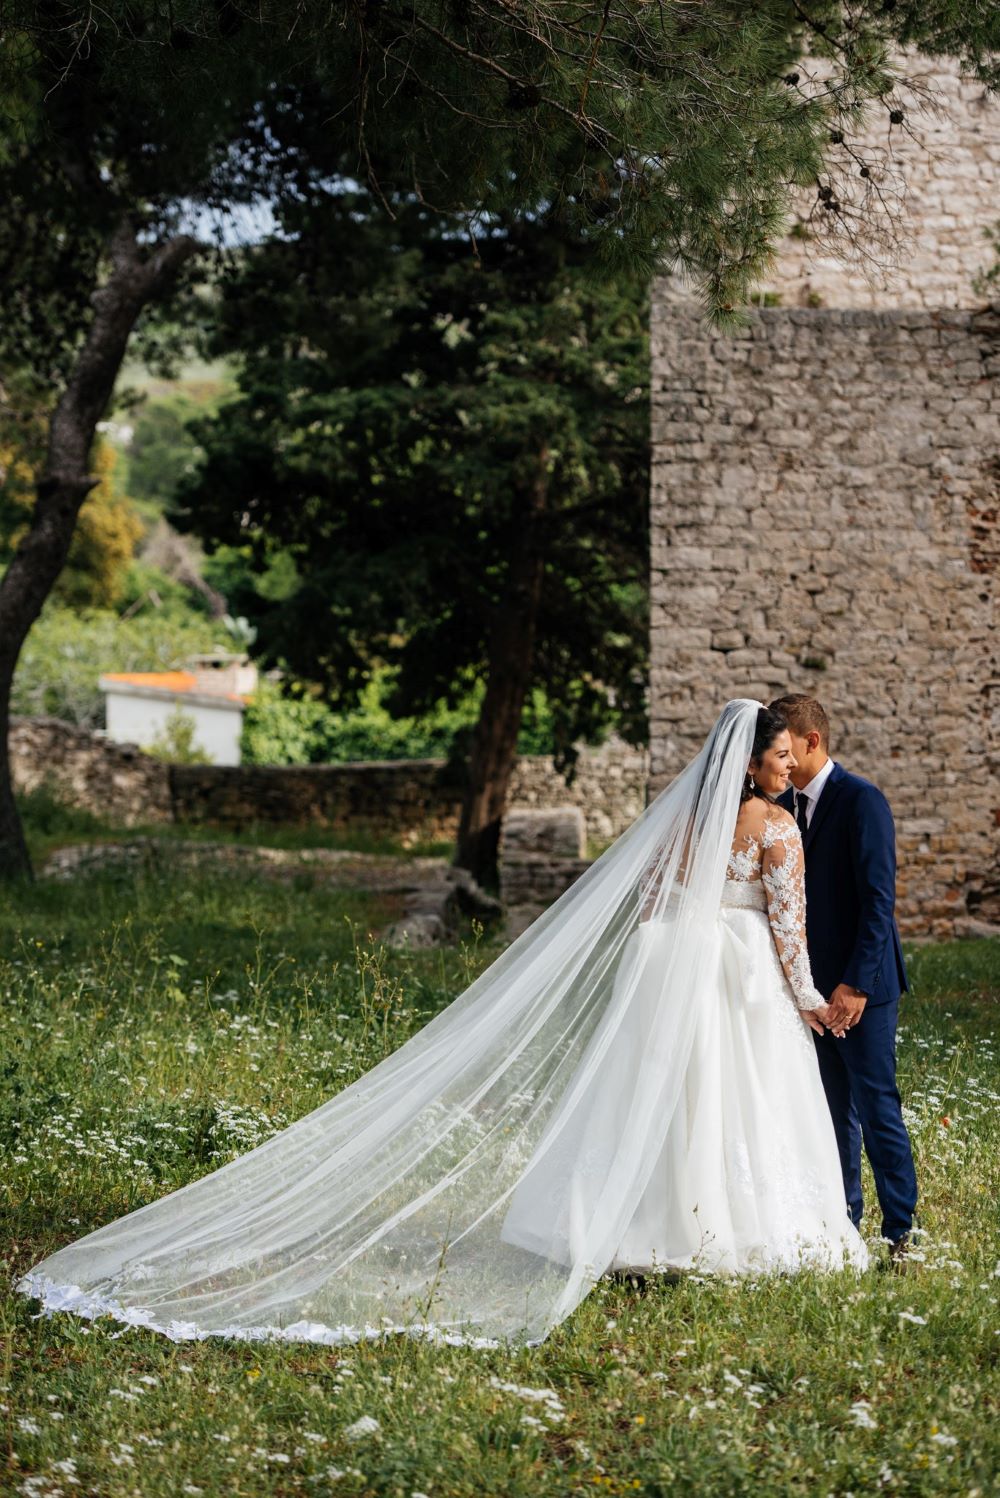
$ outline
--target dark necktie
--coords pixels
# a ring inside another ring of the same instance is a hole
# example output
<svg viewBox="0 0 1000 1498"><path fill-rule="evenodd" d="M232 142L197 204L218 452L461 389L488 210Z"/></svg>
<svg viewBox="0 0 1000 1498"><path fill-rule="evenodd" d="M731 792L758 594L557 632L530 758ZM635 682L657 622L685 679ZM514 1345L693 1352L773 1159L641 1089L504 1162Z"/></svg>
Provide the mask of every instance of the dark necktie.
<svg viewBox="0 0 1000 1498"><path fill-rule="evenodd" d="M807 819L808 799L804 794L796 793L796 820L801 833L804 839L806 834L808 825Z"/></svg>

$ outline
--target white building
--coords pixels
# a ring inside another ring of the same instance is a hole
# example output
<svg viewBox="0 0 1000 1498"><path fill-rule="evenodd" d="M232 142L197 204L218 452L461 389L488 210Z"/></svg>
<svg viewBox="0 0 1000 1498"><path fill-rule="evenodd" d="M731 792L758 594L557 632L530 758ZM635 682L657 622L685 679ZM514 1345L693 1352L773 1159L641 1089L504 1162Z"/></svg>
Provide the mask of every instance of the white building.
<svg viewBox="0 0 1000 1498"><path fill-rule="evenodd" d="M242 657L220 656L195 657L181 669L161 672L108 673L100 677L99 685L105 696L107 737L116 742L137 744L142 748L157 747L167 755L180 737L189 737L191 748L201 751L212 764L239 765L243 710L257 683L257 670Z"/></svg>

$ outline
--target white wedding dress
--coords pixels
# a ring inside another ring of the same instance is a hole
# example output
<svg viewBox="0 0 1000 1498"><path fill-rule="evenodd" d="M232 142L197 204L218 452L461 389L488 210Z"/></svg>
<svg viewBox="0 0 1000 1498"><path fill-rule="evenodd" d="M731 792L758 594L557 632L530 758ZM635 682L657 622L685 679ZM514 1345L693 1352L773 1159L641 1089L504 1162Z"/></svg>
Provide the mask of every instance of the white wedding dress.
<svg viewBox="0 0 1000 1498"><path fill-rule="evenodd" d="M747 834L732 848L718 917L717 975L710 1002L701 1006L682 1091L655 1169L618 1246L611 1268L646 1272L676 1268L739 1274L867 1264L866 1248L848 1216L836 1143L811 1035L797 1011L824 1004L812 981L805 939L804 863L800 831L786 811L769 809L756 836ZM557 1213L572 1222L578 1193L586 1200L588 1151L621 1130L621 1114L663 996L656 977L668 964L655 958L657 945L667 950L675 938L668 899L662 919L640 922L625 953L626 964L645 947L640 995L606 1058L602 1087L593 1094L586 1133L574 1137L568 1151L556 1149L519 1186L503 1233L506 1240L538 1247L536 1225Z"/></svg>
<svg viewBox="0 0 1000 1498"><path fill-rule="evenodd" d="M864 1246L848 1219L834 1137L810 1036L795 1009L821 1002L811 985L804 941L801 843L793 822L775 808L755 843L732 844L760 703L740 698L725 706L699 754L585 873L438 1016L373 1070L251 1152L49 1253L16 1283L45 1311L110 1317L181 1340L215 1337L337 1343L398 1332L458 1342L538 1341L568 1315L609 1268L679 1265L732 1273L865 1264Z"/></svg>

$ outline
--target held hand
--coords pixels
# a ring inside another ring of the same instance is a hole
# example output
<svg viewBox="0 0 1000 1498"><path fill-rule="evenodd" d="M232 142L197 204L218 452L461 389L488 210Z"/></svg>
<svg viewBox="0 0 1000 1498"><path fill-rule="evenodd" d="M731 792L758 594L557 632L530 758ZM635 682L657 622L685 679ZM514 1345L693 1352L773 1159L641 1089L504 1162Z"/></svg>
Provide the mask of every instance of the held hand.
<svg viewBox="0 0 1000 1498"><path fill-rule="evenodd" d="M825 1005L814 1010L799 1010L800 1014L807 1027L819 1035L824 1034L823 1016L829 1013L829 1006Z"/></svg>
<svg viewBox="0 0 1000 1498"><path fill-rule="evenodd" d="M840 983L831 996L828 1012L829 1016L827 1023L836 1033L841 1034L857 1025L867 1004L867 996L849 985Z"/></svg>

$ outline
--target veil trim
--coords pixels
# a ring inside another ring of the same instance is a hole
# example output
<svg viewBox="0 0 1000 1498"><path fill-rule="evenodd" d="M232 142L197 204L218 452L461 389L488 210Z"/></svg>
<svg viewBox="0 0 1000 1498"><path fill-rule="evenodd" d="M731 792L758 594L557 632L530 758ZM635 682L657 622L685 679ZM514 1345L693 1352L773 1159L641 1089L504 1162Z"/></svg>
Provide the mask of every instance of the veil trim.
<svg viewBox="0 0 1000 1498"><path fill-rule="evenodd" d="M108 1317L122 1324L123 1331L111 1335L122 1336L125 1328L138 1327L154 1331L174 1342L203 1341L213 1338L250 1342L308 1343L337 1346L384 1340L393 1336L406 1336L435 1344L487 1350L504 1346L502 1339L468 1335L427 1323L398 1324L387 1322L381 1326L328 1326L320 1322L300 1321L284 1326L234 1326L215 1329L201 1329L193 1322L174 1319L167 1322L158 1321L153 1310L139 1306L124 1306L120 1301L89 1292L76 1285L58 1284L47 1276L30 1272L16 1282L15 1291L40 1302L42 1309L32 1320L66 1311L91 1321ZM542 1338L536 1338L518 1344L525 1346L540 1345Z"/></svg>

